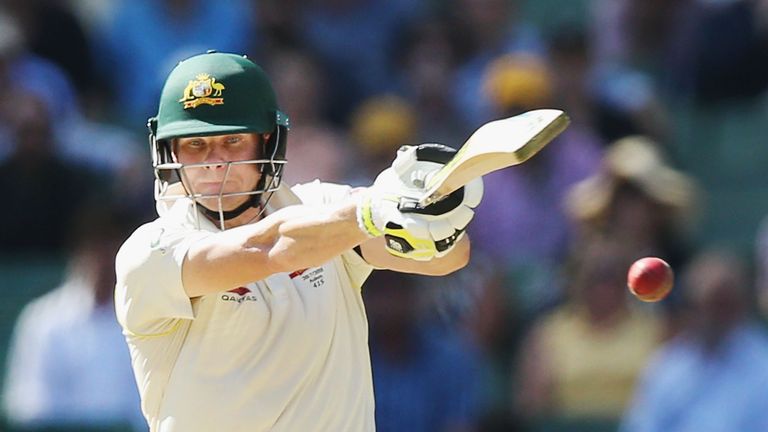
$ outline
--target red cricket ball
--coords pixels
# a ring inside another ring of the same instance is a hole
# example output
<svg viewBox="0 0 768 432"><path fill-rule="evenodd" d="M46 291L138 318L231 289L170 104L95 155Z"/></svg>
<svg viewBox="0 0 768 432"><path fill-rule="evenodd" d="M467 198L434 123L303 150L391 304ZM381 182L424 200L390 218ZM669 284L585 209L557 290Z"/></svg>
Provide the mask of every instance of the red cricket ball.
<svg viewBox="0 0 768 432"><path fill-rule="evenodd" d="M645 257L634 262L630 268L628 274L628 289L639 299L646 302L656 302L661 300L668 295L672 288L674 283L674 277L673 272L668 263L661 259L656 257Z"/></svg>

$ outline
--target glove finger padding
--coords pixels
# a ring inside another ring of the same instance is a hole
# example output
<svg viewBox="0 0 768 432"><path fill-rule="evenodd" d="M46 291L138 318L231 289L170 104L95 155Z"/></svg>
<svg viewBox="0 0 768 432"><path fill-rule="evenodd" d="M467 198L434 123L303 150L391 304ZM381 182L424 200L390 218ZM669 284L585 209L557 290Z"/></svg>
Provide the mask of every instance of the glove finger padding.
<svg viewBox="0 0 768 432"><path fill-rule="evenodd" d="M435 239L430 236L428 225L424 222L419 222L412 218L405 218L406 222L402 225L392 222L388 223L385 229L385 240L386 248L390 254L404 258L420 261L428 261L435 257L438 252Z"/></svg>
<svg viewBox="0 0 768 432"><path fill-rule="evenodd" d="M440 257L446 255L452 248L465 234L465 230L457 230L453 235L444 239L435 242L435 246L437 251L434 257Z"/></svg>
<svg viewBox="0 0 768 432"><path fill-rule="evenodd" d="M455 210L449 217L449 221L453 228L461 230L466 229L470 222L474 216L474 211L470 207L462 205Z"/></svg>
<svg viewBox="0 0 768 432"><path fill-rule="evenodd" d="M462 204L470 208L475 208L481 203L484 193L484 184L481 177L479 177L467 183L462 189L464 190L464 199Z"/></svg>
<svg viewBox="0 0 768 432"><path fill-rule="evenodd" d="M454 234L455 230L456 230L448 219L442 219L429 222L429 231L432 237L436 239L441 240L449 237Z"/></svg>

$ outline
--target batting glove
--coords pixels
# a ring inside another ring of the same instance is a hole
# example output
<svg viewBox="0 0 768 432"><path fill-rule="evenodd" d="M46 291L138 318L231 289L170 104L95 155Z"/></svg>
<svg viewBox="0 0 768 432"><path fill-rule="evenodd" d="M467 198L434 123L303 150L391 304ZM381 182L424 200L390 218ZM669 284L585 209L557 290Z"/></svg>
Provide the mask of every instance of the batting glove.
<svg viewBox="0 0 768 432"><path fill-rule="evenodd" d="M445 164L452 159L456 152L453 148L439 144L423 144L416 146L401 146L391 167L381 173L377 178L374 185L386 190L397 190L403 197L397 207L403 214L420 216L427 221L431 237L435 239L435 256L440 257L448 253L456 243L463 236L468 225L474 216L474 209L481 201L483 194L483 183L481 178L476 179L437 202L425 207L419 205L418 200L425 192L424 184Z"/></svg>
<svg viewBox="0 0 768 432"><path fill-rule="evenodd" d="M372 186L360 194L357 206L357 220L361 230L367 233L371 237L377 237L384 236L387 251L393 255L419 261L429 261L437 255L437 241L431 235L428 221L419 215L411 215L401 212L398 208L401 201L408 198L396 192L390 192L376 186Z"/></svg>

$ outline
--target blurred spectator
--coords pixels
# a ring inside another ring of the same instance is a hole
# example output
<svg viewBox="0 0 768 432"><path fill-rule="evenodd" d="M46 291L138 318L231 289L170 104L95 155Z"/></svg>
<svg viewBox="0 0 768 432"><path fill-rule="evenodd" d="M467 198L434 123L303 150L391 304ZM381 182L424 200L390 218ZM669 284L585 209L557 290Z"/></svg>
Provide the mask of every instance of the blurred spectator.
<svg viewBox="0 0 768 432"><path fill-rule="evenodd" d="M596 50L596 61L601 64L613 64L618 63L649 72L660 72L667 62L673 60L670 41L674 39L676 34L687 21L692 6L701 0L593 0L591 11L593 15L592 37Z"/></svg>
<svg viewBox="0 0 768 432"><path fill-rule="evenodd" d="M450 93L458 60L458 46L461 35L455 32L447 20L440 18L432 18L418 22L404 33L402 47L402 60L399 66L404 96L412 102L419 118L418 127L419 142L433 142L458 147L470 133L470 129L461 118Z"/></svg>
<svg viewBox="0 0 768 432"><path fill-rule="evenodd" d="M74 88L62 70L53 63L30 52L22 29L15 17L7 13L0 6L0 75L10 91L21 91L33 94L45 104L49 120L55 128L70 124L79 115L79 106ZM7 143L0 143L6 147L0 147L0 160L4 159L11 150ZM11 105L11 99L6 97L2 102L7 105Z"/></svg>
<svg viewBox="0 0 768 432"><path fill-rule="evenodd" d="M494 197L483 201L476 211L476 219L469 228L475 249L491 257L504 269L525 313L531 313L556 300L561 294L555 277L566 250L572 229L561 204L567 191L571 186L596 172L602 153L602 144L586 125L574 124L538 154L524 164L510 169L497 171L484 177L486 197ZM492 62L485 78L484 89L497 117L506 117L532 109L550 106L553 98L552 70L539 58L520 54L502 56Z"/></svg>
<svg viewBox="0 0 768 432"><path fill-rule="evenodd" d="M768 90L768 32L764 16L760 17L760 9L765 7L763 0L742 0L714 1L696 0L684 12L689 23L681 29L679 38L666 44L673 48L670 76L667 89L677 96L703 103L731 102L740 99L752 99Z"/></svg>
<svg viewBox="0 0 768 432"><path fill-rule="evenodd" d="M629 245L613 241L596 241L585 246L573 255L569 264L567 301L534 323L521 349L514 412L531 421L550 418L574 420L584 419L614 421L618 420L631 396L636 378L662 337L662 323L654 316L628 304L626 284L627 269L637 254Z"/></svg>
<svg viewBox="0 0 768 432"><path fill-rule="evenodd" d="M582 241L588 242L593 236L616 239L640 255L658 256L666 260L674 268L682 267L688 256L688 234L693 219L698 191L694 180L682 172L676 170L667 163L656 143L643 136L633 136L618 140L608 148L598 173L574 186L568 193L566 205L569 213L579 224L579 238L574 246L578 250Z"/></svg>
<svg viewBox="0 0 768 432"><path fill-rule="evenodd" d="M480 413L481 423L478 430L486 432L518 430L519 425L510 422L509 412L510 400L510 375L509 360L517 347L523 326L515 304L514 294L504 286L503 271L495 262L481 252L473 251L470 264L459 272L441 277L440 283L423 287L426 307L428 312L424 315L435 328L467 334L482 363L478 374L480 392Z"/></svg>
<svg viewBox="0 0 768 432"><path fill-rule="evenodd" d="M394 159L393 155L400 146L406 144L418 144L417 113L412 104L403 98L392 94L386 94L369 98L357 108L351 117L350 136L360 155L361 160L352 176L361 180L352 182L357 185L369 184L373 181L376 174L387 167Z"/></svg>
<svg viewBox="0 0 768 432"><path fill-rule="evenodd" d="M492 110L492 118L514 115L530 109L541 108L547 108L553 100L554 90L553 73L541 57L531 54L504 54L490 62L483 77L482 92L483 98L487 100Z"/></svg>
<svg viewBox="0 0 768 432"><path fill-rule="evenodd" d="M479 360L471 345L458 334L434 330L424 325L423 317L425 312L422 302L419 281L415 276L386 271L376 271L368 278L364 295L370 326L371 359L376 400L376 430L383 432L407 431L412 432L458 432L475 430L478 423Z"/></svg>
<svg viewBox="0 0 768 432"><path fill-rule="evenodd" d="M8 211L1 212L0 223L4 228L0 233L0 253L27 253L54 254L63 252L67 230L74 220L75 211L90 196L107 187L107 181L84 167L65 160L56 154L56 143L49 112L43 102L33 95L17 92L11 98L0 101L0 110L6 113L0 117L8 118L14 143L12 152L0 165L0 184L5 185L5 199L9 206Z"/></svg>
<svg viewBox="0 0 768 432"><path fill-rule="evenodd" d="M690 24L689 9L696 0L595 0L592 5L593 24L591 30L591 38L594 49L594 91L604 109L605 114L631 120L629 133L649 135L658 139L666 139L669 129L667 114L660 89L673 73L670 66L677 63L684 54L675 51L674 47L678 43L684 30Z"/></svg>
<svg viewBox="0 0 768 432"><path fill-rule="evenodd" d="M263 45L265 56L271 57L284 49L295 50L303 47L302 37L303 31L301 17L307 2L300 0L263 0L258 3L258 10L259 26L262 30L264 41Z"/></svg>
<svg viewBox="0 0 768 432"><path fill-rule="evenodd" d="M744 262L736 256L720 250L708 250L697 255L685 273L682 286L687 305L685 330L661 349L647 366L634 400L624 419L622 432L679 432L688 431L705 432L768 431L768 336L764 328L754 323L750 311L750 297L751 287Z"/></svg>
<svg viewBox="0 0 768 432"><path fill-rule="evenodd" d="M4 412L13 426L25 428L62 427L105 428L133 423L138 431L147 428L140 411L138 393L130 365L130 357L114 313L113 293L115 284L114 257L120 244L131 229L120 214L99 202L82 208L72 235L73 246L68 272L62 285L28 304L23 310L16 324L12 340L4 392Z"/></svg>
<svg viewBox="0 0 768 432"><path fill-rule="evenodd" d="M5 4L22 27L29 50L33 53L54 63L66 73L69 79L76 87L82 99L88 91L97 89L93 51L85 30L70 6L68 2L60 0L6 0Z"/></svg>
<svg viewBox="0 0 768 432"><path fill-rule="evenodd" d="M601 130L607 133L608 138L619 138L627 134L642 134L658 139L665 140L671 136L669 114L660 94L656 83L647 75L639 71L620 65L602 65L594 72L594 91L603 115L607 118L599 125Z"/></svg>
<svg viewBox="0 0 768 432"><path fill-rule="evenodd" d="M591 85L593 62L593 49L587 38L586 32L578 28L562 27L557 30L549 40L550 60L555 98L557 102L557 107L564 110L569 114L572 124L580 124L589 125L594 123L595 117L595 97L592 91Z"/></svg>
<svg viewBox="0 0 768 432"><path fill-rule="evenodd" d="M487 94L483 90L488 67L494 59L505 54L517 54L524 53L536 55L543 55L545 49L544 44L539 35L537 29L517 19L519 0L459 0L453 10L455 17L455 24L464 41L462 59L458 68L452 90L457 109L469 126L475 128L488 121L496 118Z"/></svg>
<svg viewBox="0 0 768 432"><path fill-rule="evenodd" d="M763 219L758 231L756 242L756 247L755 256L757 299L759 308L764 318L768 319L768 217Z"/></svg>
<svg viewBox="0 0 768 432"><path fill-rule="evenodd" d="M352 109L364 99L379 93L393 91L395 84L395 49L400 34L422 11L424 1L404 0L313 0L304 10L302 16L295 18L303 21L303 43L322 61L328 77L329 100L333 120L338 123L345 122Z"/></svg>
<svg viewBox="0 0 768 432"><path fill-rule="evenodd" d="M95 123L81 114L79 101L72 85L63 72L56 65L32 53L28 49L22 29L14 16L3 13L0 8L0 78L5 82L13 83L14 90L31 94L45 105L47 128L54 145L51 151L66 159L72 160L79 164L87 165L92 169L117 172L129 170L135 163L136 151L139 147L132 136L114 126ZM15 147L10 129L12 121L8 115L18 116L12 98L6 98L3 102L7 115L0 114L0 162L8 157ZM35 13L27 8L26 3L22 2L16 6L25 13ZM53 0L35 0L46 2Z"/></svg>
<svg viewBox="0 0 768 432"><path fill-rule="evenodd" d="M177 62L210 49L226 52L245 53L254 45L258 32L251 3L244 0L230 0L222 2L199 0L155 0L135 1L121 0L113 11L114 15L97 34L95 40L99 43L100 73L111 83L114 96L112 108L116 110L117 120L127 125L144 125L148 117L155 114L157 108L155 104L163 84L166 71L171 69Z"/></svg>
<svg viewBox="0 0 768 432"><path fill-rule="evenodd" d="M327 121L325 114L326 91L325 78L320 69L310 56L296 51L287 51L274 54L268 67L270 75L274 77L274 88L283 111L290 116L291 130L288 136L288 158L290 162L283 177L290 184L304 183L319 179L323 181L340 183L346 180L348 163L351 167L350 156L353 150L342 131Z"/></svg>
<svg viewBox="0 0 768 432"><path fill-rule="evenodd" d="M601 137L602 142L609 142L628 135L640 133L642 125L637 123L630 113L617 109L602 97L597 90L600 84L595 77L594 51L586 32L580 28L568 27L561 27L554 33L549 41L549 51L554 90L554 106L566 111L571 119L570 129L577 128L591 130Z"/></svg>
<svg viewBox="0 0 768 432"><path fill-rule="evenodd" d="M593 4L593 38L597 54L597 90L601 98L616 111L630 114L640 129L638 133L649 134L657 138L671 138L667 134L673 133L662 99L670 106L680 102L715 103L755 97L765 92L768 87L768 33L760 18L760 0L596 0Z"/></svg>
<svg viewBox="0 0 768 432"><path fill-rule="evenodd" d="M109 21L115 10L123 0L64 0L83 24L86 29L90 40L94 37L97 30L95 29L101 28Z"/></svg>
<svg viewBox="0 0 768 432"><path fill-rule="evenodd" d="M5 15L0 12L0 81L8 83L10 74L9 51L13 51L17 42L21 36L18 26L8 25L13 22ZM13 141L9 116L10 111L7 103L0 103L0 160L6 157L13 147Z"/></svg>

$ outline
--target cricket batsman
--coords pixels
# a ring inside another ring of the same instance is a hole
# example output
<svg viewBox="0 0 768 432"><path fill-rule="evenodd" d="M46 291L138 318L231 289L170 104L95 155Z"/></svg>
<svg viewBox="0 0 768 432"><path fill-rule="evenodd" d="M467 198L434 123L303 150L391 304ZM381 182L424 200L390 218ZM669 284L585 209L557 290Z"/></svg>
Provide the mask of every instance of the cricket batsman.
<svg viewBox="0 0 768 432"><path fill-rule="evenodd" d="M478 179L439 202L423 208L412 204L424 191L419 185L453 155L449 148L437 145L405 146L397 153L392 166L380 174L372 186L359 189L317 181L290 188L280 182L286 163L287 116L279 110L271 84L261 68L242 55L209 52L182 61L170 72L162 92L157 116L149 120L158 219L139 227L123 244L116 258L116 311L129 347L144 414L152 432L230 431L374 431L374 397L367 341L368 327L360 289L373 268L429 275L444 275L466 266L471 245L464 231L482 197L482 182Z"/></svg>

